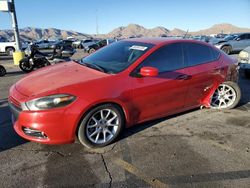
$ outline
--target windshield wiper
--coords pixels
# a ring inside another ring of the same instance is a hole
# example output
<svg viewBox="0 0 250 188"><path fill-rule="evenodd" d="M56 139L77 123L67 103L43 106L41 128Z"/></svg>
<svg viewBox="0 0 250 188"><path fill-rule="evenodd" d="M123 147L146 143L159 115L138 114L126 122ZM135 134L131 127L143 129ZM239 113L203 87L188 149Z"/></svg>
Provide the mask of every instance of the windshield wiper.
<svg viewBox="0 0 250 188"><path fill-rule="evenodd" d="M83 65L96 70L106 73L107 71L102 67L98 65L91 63L92 64L81 61L81 65Z"/></svg>

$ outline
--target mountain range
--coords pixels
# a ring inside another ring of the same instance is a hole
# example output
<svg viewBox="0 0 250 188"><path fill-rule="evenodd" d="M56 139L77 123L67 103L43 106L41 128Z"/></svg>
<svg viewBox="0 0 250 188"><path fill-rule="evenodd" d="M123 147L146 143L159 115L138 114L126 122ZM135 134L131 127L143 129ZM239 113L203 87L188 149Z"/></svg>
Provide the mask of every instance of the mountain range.
<svg viewBox="0 0 250 188"><path fill-rule="evenodd" d="M74 37L75 38L80 39L92 37L105 38L114 38L114 37L118 38L139 37L148 37L171 36L181 36L188 32L177 28L170 30L164 27L157 27L150 29L148 29L140 25L134 24L129 24L128 26L124 27L125 26L119 27L110 32L106 34L96 35L87 34L74 31L69 31L52 28L45 29L28 27L19 30L20 35L22 40L33 40L53 38L53 39L60 38ZM192 31L187 34L194 35L208 35L221 33L221 32L229 34L229 33L246 32L250 32L250 28L243 28L235 26L231 24L216 24L209 28L203 30L197 31ZM10 40L13 39L13 30L0 30L0 36Z"/></svg>

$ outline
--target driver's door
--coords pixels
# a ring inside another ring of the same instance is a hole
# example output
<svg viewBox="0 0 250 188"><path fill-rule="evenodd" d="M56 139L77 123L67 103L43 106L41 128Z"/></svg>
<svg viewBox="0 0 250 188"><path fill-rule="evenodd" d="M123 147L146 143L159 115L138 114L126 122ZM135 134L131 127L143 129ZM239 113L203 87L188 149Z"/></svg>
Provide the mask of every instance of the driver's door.
<svg viewBox="0 0 250 188"><path fill-rule="evenodd" d="M176 43L162 47L155 52L151 55L135 70L137 74L133 74L132 80L133 96L133 105L135 110L133 119L137 122L148 120L174 113L178 111L184 107L186 99L188 88L189 78L190 78L185 69L184 59L183 54L182 48L182 44ZM142 67L148 67L148 66L157 68L159 72L158 76L150 77L141 77L136 76L139 72Z"/></svg>

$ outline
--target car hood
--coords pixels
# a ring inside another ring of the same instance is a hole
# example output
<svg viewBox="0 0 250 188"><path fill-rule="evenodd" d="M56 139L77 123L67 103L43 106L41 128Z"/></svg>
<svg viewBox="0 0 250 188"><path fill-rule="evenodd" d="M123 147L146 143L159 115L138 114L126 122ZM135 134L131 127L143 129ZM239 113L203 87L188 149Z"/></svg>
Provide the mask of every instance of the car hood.
<svg viewBox="0 0 250 188"><path fill-rule="evenodd" d="M52 92L56 92L61 88L79 83L87 82L93 80L109 76L111 75L106 74L90 68L86 67L75 62L65 62L67 63L62 63L43 68L39 70L33 72L29 74L25 77L16 83L15 87L17 91L18 91L22 94L28 96L26 97L35 96L43 93Z"/></svg>

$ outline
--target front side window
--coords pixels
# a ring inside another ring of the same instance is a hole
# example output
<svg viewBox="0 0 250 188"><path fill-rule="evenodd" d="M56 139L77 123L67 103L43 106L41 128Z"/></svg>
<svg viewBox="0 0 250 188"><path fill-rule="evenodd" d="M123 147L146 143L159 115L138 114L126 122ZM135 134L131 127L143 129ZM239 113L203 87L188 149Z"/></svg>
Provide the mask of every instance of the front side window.
<svg viewBox="0 0 250 188"><path fill-rule="evenodd" d="M140 57L153 47L155 45L151 44L138 42L124 41L119 41L121 42L112 43L112 44L100 49L93 54L90 55L86 57L81 60L80 64L87 66L91 68L95 68L103 71L104 72L111 74L115 74L120 72L124 70L132 64Z"/></svg>
<svg viewBox="0 0 250 188"><path fill-rule="evenodd" d="M243 34L238 37L240 40L245 40L246 38L246 34Z"/></svg>
<svg viewBox="0 0 250 188"><path fill-rule="evenodd" d="M204 45L196 43L186 43L185 42L184 47L186 54L188 62L188 66L194 66L209 62L214 61L214 54L212 54L212 52L209 46Z"/></svg>
<svg viewBox="0 0 250 188"><path fill-rule="evenodd" d="M182 44L180 43L173 43L175 44L170 44L163 47L162 47L149 56L139 67L139 69L142 67L147 66L154 67L158 69L159 73L167 72L168 71L172 71L184 68L185 67L184 62L183 55Z"/></svg>

